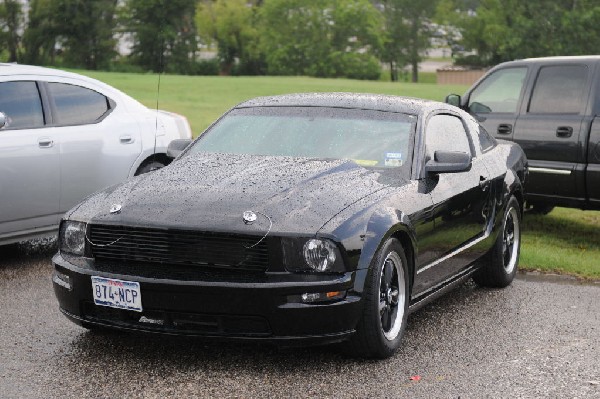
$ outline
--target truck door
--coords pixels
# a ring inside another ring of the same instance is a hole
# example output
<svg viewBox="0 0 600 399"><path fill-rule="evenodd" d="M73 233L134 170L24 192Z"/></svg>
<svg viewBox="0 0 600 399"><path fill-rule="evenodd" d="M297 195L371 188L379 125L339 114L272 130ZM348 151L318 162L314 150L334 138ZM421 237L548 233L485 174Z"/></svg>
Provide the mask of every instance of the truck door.
<svg viewBox="0 0 600 399"><path fill-rule="evenodd" d="M470 93L467 104L467 111L476 116L487 131L498 138L512 141L513 137L514 125L517 118L517 114L523 95L524 88L528 70L524 65L520 67L512 67L500 69L490 74L475 87Z"/></svg>
<svg viewBox="0 0 600 399"><path fill-rule="evenodd" d="M591 130L588 149L588 164L586 176L587 196L591 206L595 208L600 208L600 117L595 117ZM598 85L600 89L600 81Z"/></svg>
<svg viewBox="0 0 600 399"><path fill-rule="evenodd" d="M516 123L513 140L521 145L529 160L530 172L527 189L529 202L535 202L536 196L553 197L554 201L585 201L585 175L586 149L582 126L591 121L584 121L587 107L593 69L592 65L568 63L570 64L543 66L537 70L534 85L527 102L522 108Z"/></svg>

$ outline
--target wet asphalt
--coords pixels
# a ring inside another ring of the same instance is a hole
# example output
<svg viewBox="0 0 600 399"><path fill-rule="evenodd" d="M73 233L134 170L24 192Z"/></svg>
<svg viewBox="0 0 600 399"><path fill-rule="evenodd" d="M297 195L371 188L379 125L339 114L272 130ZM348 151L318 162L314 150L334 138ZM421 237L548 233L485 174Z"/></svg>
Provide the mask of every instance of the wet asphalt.
<svg viewBox="0 0 600 399"><path fill-rule="evenodd" d="M189 397L292 398L296 397L385 398L600 398L600 283L583 284L563 278L522 275L506 290L482 289L469 282L410 316L402 347L394 357L383 361L353 359L340 353L336 346L285 349L268 346L202 342L202 340L120 333L92 333L69 322L58 310L51 284L51 258L56 246L47 244L0 246L0 398L96 398L125 397L138 398Z"/></svg>

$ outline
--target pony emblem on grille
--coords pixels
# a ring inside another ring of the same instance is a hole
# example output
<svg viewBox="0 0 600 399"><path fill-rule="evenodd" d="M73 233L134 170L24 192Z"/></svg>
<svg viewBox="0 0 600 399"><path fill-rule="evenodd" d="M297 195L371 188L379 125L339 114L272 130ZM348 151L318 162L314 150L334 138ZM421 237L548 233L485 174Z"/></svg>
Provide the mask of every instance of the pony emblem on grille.
<svg viewBox="0 0 600 399"><path fill-rule="evenodd" d="M256 222L257 217L256 213L255 213L251 211L245 211L242 216L245 224L252 224L255 220Z"/></svg>

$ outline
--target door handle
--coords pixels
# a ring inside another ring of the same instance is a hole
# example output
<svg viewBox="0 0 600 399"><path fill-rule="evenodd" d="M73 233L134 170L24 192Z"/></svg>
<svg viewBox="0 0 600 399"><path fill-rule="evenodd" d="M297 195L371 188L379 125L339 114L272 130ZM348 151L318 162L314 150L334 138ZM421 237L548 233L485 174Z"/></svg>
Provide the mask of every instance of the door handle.
<svg viewBox="0 0 600 399"><path fill-rule="evenodd" d="M53 147L54 143L52 139L49 137L41 137L39 138L38 139L38 144L40 148L49 148Z"/></svg>
<svg viewBox="0 0 600 399"><path fill-rule="evenodd" d="M120 140L121 144L130 144L134 142L136 140L130 135L122 135L121 137L120 135Z"/></svg>
<svg viewBox="0 0 600 399"><path fill-rule="evenodd" d="M569 126L559 126L556 131L556 135L557 137L568 138L572 136L573 132L573 128Z"/></svg>
<svg viewBox="0 0 600 399"><path fill-rule="evenodd" d="M510 124L500 124L499 126L498 124L497 132L498 134L502 134L504 135L513 133L512 132L512 125Z"/></svg>

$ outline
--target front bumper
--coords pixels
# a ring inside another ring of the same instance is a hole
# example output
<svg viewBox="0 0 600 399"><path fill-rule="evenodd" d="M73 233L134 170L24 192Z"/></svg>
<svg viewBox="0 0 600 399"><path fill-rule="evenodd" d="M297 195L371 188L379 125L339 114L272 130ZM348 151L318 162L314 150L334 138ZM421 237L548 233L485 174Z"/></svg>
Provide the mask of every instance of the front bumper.
<svg viewBox="0 0 600 399"><path fill-rule="evenodd" d="M53 259L54 268L53 286L61 311L72 321L86 327L100 326L128 330L136 330L157 333L198 336L220 339L273 341L289 344L296 342L317 343L341 341L353 334L362 310L360 297L353 294L355 273L351 272L340 275L325 275L282 273L266 273L257 278L247 278L243 280L226 281L222 278L207 278L205 273L201 278L164 275L159 279L97 270L73 264L67 258L58 253ZM91 276L95 276L140 282L143 312L130 311L95 305L93 300ZM303 293L320 293L332 291L347 291L345 298L332 302L313 304L302 303L300 299ZM64 284L65 276L69 283Z"/></svg>

